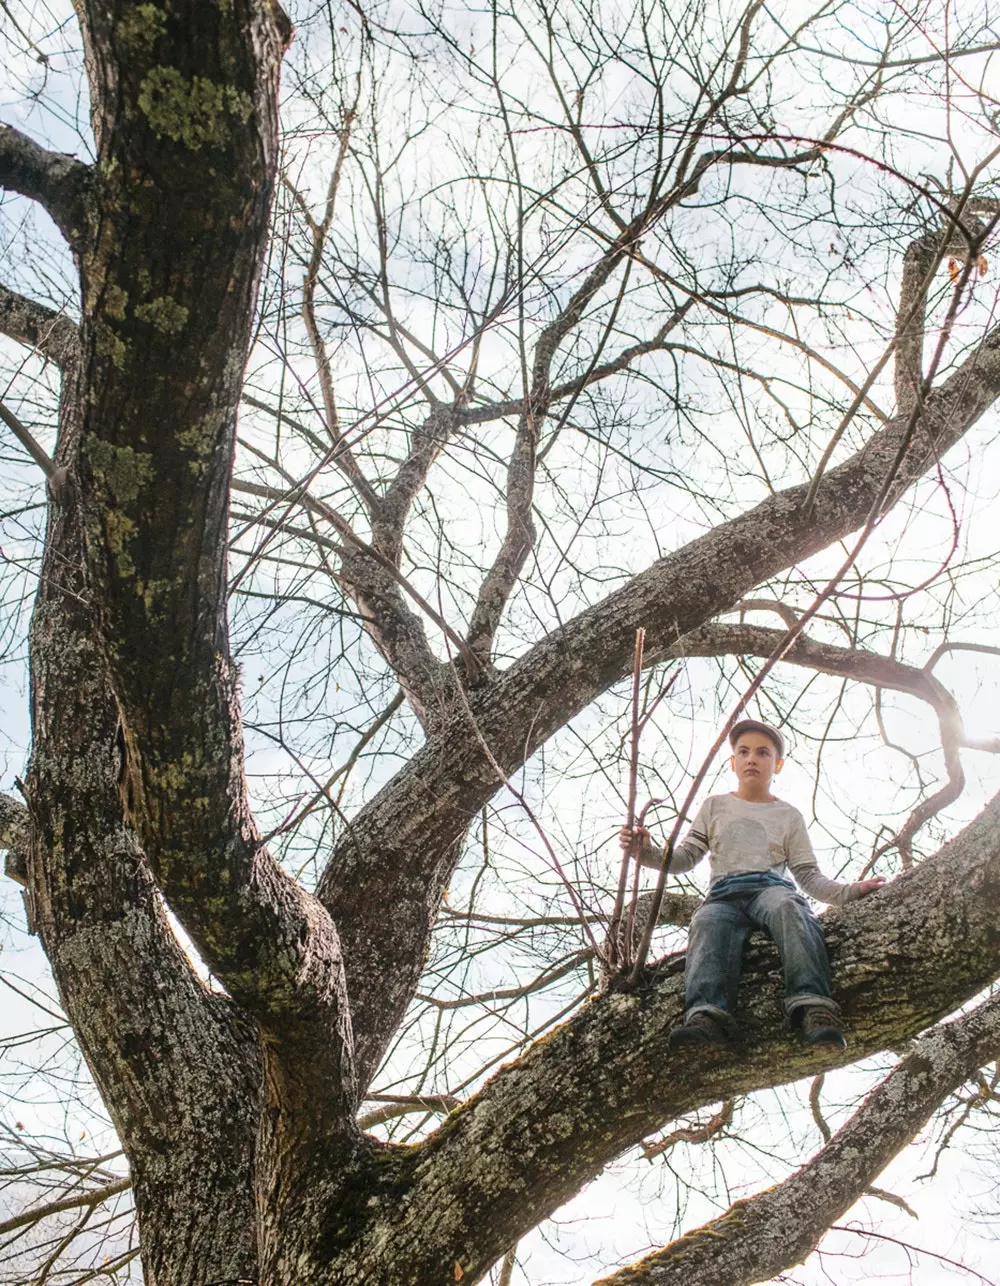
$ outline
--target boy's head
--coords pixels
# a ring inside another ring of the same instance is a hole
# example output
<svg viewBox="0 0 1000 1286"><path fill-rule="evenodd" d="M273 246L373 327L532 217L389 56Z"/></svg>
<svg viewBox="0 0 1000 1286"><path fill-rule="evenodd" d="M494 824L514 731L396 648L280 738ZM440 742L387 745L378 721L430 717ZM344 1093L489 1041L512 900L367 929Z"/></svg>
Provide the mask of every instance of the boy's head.
<svg viewBox="0 0 1000 1286"><path fill-rule="evenodd" d="M784 739L781 733L771 726L756 720L742 720L734 726L729 735L732 750L731 767L739 782L739 792L751 795L768 793L772 777L781 770L784 760Z"/></svg>

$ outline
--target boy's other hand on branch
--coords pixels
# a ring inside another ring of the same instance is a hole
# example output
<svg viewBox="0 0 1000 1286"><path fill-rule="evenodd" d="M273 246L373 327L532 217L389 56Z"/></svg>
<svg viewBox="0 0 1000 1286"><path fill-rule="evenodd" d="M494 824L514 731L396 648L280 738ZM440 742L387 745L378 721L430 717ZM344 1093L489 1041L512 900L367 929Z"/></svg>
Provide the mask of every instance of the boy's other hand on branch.
<svg viewBox="0 0 1000 1286"><path fill-rule="evenodd" d="M650 845L650 834L647 828L641 827L630 828L626 825L621 828L619 839L622 850L631 851L635 845L635 850L640 851Z"/></svg>
<svg viewBox="0 0 1000 1286"><path fill-rule="evenodd" d="M864 897L882 887L886 882L885 877L876 877L856 882L855 886L859 892L859 897Z"/></svg>

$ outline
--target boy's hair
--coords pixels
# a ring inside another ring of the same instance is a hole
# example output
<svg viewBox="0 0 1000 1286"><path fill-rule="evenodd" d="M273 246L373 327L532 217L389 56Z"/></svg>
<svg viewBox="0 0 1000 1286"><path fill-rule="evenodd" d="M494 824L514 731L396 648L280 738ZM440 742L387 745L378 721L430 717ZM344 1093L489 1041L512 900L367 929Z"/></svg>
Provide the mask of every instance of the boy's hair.
<svg viewBox="0 0 1000 1286"><path fill-rule="evenodd" d="M744 719L735 724L729 734L729 742L734 751L738 740L742 734L749 732L756 732L766 736L774 743L780 760L785 758L785 744L783 736L776 728L763 722L752 719Z"/></svg>

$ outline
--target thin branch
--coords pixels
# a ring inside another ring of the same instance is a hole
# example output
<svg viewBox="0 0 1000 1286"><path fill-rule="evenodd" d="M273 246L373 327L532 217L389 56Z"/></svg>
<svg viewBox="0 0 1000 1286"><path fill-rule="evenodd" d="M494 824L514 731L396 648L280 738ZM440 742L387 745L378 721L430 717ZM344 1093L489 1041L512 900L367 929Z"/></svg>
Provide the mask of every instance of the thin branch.
<svg viewBox="0 0 1000 1286"><path fill-rule="evenodd" d="M354 102L345 113L338 140L338 148L328 188L323 218L318 224L309 216L308 221L312 237L312 251L303 283L302 314L316 365L322 397L327 430L337 449L336 458L339 467L350 481L370 512L378 508L378 497L343 437L337 405L329 356L317 322L315 307L315 290L332 221L352 128L361 94L361 75L357 77Z"/></svg>
<svg viewBox="0 0 1000 1286"><path fill-rule="evenodd" d="M343 784L335 800L329 794L331 788L338 779L348 777L365 748L399 709L405 700L405 693L400 689L387 706L365 730L344 763L340 765L304 805L295 809L292 815L264 838L264 843L269 843L277 836L285 833L297 826L326 799L339 809L347 782Z"/></svg>
<svg viewBox="0 0 1000 1286"><path fill-rule="evenodd" d="M0 400L0 418L7 426L22 445L47 478L52 478L55 471L54 463L34 437L30 431L4 403Z"/></svg>
<svg viewBox="0 0 1000 1286"><path fill-rule="evenodd" d="M380 1107L363 1114L358 1119L358 1128L367 1131L379 1124L409 1114L434 1112L445 1116L460 1106L462 1101L458 1096L449 1094L430 1094L426 1095L391 1096L370 1095L370 1101L378 1101L381 1096L388 1100Z"/></svg>
<svg viewBox="0 0 1000 1286"><path fill-rule="evenodd" d="M325 502L313 496L301 486L291 485L289 490L284 491L261 484L246 482L233 482L233 489L265 499L277 504L301 504L306 510L328 522L357 553L373 561L403 590L455 647L467 665L470 675L476 675L479 670L478 662L466 644L448 624L441 615L398 569L393 562L370 544L356 535L346 520ZM343 556L349 552L345 546L338 546L335 550ZM274 461L267 462L280 473L284 473ZM277 523L277 530L284 530L283 524Z"/></svg>
<svg viewBox="0 0 1000 1286"><path fill-rule="evenodd" d="M287 425L300 435L322 456L326 456L329 451L329 445L323 442L316 433L296 418L291 416L286 412L263 401L250 394L244 389L241 393L241 402L262 411L271 416L277 421Z"/></svg>
<svg viewBox="0 0 1000 1286"><path fill-rule="evenodd" d="M627 372L639 358L660 351L690 351L693 355L705 358L707 354L665 342L667 338L697 301L688 298L650 340L639 342L624 349L615 357L591 367L583 373L554 386L549 395L550 406L575 396L588 387L615 375ZM489 422L519 413L523 405L523 399L509 399L505 401L477 406L457 412L458 421L462 426ZM712 363L720 360L713 356ZM765 377L754 376L764 381Z"/></svg>
<svg viewBox="0 0 1000 1286"><path fill-rule="evenodd" d="M960 708L951 693L929 673L928 667L917 668L863 649L844 648L800 636L782 656L783 661L868 684L877 688L904 692L928 703L937 715L947 778L942 788L915 808L899 832L879 847L866 868L892 847L899 848L905 869L912 862L912 841L919 828L957 798L964 787L964 774L959 753L961 747L996 752L994 743L966 739ZM714 623L686 635L669 651L690 656L751 655L767 658L786 636L780 631L757 626Z"/></svg>
<svg viewBox="0 0 1000 1286"><path fill-rule="evenodd" d="M487 992L445 1000L429 995L417 994L416 999L443 1011L462 1008L477 1004L488 1005L499 1001L516 1000L544 989L579 968L594 956L593 947L574 952L565 960L545 971L532 981L519 986L497 989Z"/></svg>
<svg viewBox="0 0 1000 1286"><path fill-rule="evenodd" d="M516 1245L507 1251L502 1262L501 1271L498 1286L511 1286L513 1278L513 1272L516 1265L516 1252L517 1248Z"/></svg>
<svg viewBox="0 0 1000 1286"><path fill-rule="evenodd" d="M631 716L629 770L625 825L630 832L635 827L639 746L642 727L640 704L640 689L646 631L640 627L636 632L631 702ZM617 967L620 961L630 963L630 936L634 922L635 908L631 906L628 927L625 940L620 942L621 919L623 915L629 872L634 859L638 869L638 855L637 846L634 841L622 855L616 897L609 928L606 950L609 967Z"/></svg>
<svg viewBox="0 0 1000 1286"><path fill-rule="evenodd" d="M719 1110L705 1122L697 1125L679 1127L654 1143L642 1143L641 1152L644 1159L651 1160L669 1150L678 1143L696 1143L707 1142L719 1136L732 1122L736 1100L728 1099L721 1104Z"/></svg>
<svg viewBox="0 0 1000 1286"><path fill-rule="evenodd" d="M964 1264L939 1253L873 1230L833 1224L830 1231L847 1232L874 1241L889 1243L905 1250L910 1255L924 1256L959 1270L974 1278L984 1286L996 1286L996 1281L986 1277Z"/></svg>
<svg viewBox="0 0 1000 1286"><path fill-rule="evenodd" d="M91 1209L117 1195L130 1189L132 1185L131 1178L125 1177L101 1188L79 1193L29 1210L0 1223L0 1235L4 1235L17 1229L35 1224L43 1219L72 1210L86 1208Z"/></svg>

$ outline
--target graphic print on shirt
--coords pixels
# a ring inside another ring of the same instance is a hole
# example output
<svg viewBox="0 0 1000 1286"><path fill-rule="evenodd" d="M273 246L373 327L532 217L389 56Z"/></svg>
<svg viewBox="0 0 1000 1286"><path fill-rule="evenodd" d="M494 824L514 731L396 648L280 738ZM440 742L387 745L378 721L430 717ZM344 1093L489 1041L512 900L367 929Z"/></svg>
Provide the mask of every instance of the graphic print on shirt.
<svg viewBox="0 0 1000 1286"><path fill-rule="evenodd" d="M750 819L736 819L726 823L722 829L717 846L720 852L734 855L738 853L754 863L761 862L770 865L770 847L768 833L764 825Z"/></svg>

